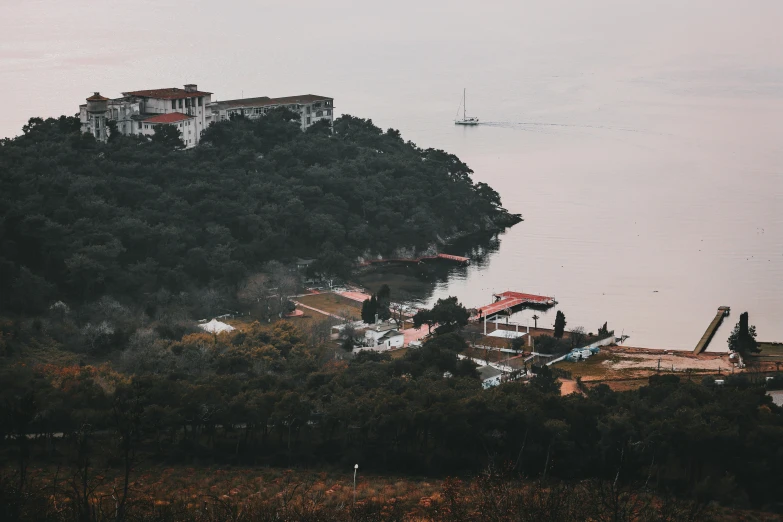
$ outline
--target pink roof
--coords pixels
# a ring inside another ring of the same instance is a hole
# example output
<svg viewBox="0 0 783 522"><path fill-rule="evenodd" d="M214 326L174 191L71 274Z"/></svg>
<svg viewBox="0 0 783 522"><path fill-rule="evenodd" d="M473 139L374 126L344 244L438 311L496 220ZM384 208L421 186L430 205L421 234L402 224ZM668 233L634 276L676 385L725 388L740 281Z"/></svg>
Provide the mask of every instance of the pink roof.
<svg viewBox="0 0 783 522"><path fill-rule="evenodd" d="M178 88L162 88L158 89L144 90L127 92L121 93L125 96L131 96L162 99L180 99L204 96L213 94L209 92L199 91L189 91Z"/></svg>
<svg viewBox="0 0 783 522"><path fill-rule="evenodd" d="M190 119L193 117L182 113L176 112L171 113L162 114L150 117L142 121L146 123L174 123Z"/></svg>
<svg viewBox="0 0 783 522"><path fill-rule="evenodd" d="M507 309L515 307L526 303L530 304L549 305L555 304L554 298L546 296L542 296L510 291L505 291L494 296L501 299L496 302L476 309L484 318Z"/></svg>
<svg viewBox="0 0 783 522"><path fill-rule="evenodd" d="M546 303L554 300L554 298L552 297L535 295L511 291L506 291L496 295L498 296L496 297L519 299L529 302L533 302Z"/></svg>

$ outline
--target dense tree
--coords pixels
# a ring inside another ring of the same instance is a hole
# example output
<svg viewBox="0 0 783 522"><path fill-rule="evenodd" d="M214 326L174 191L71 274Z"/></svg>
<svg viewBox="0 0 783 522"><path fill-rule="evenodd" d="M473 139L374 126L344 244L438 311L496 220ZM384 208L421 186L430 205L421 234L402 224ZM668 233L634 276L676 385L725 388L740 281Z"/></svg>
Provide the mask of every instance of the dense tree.
<svg viewBox="0 0 783 522"><path fill-rule="evenodd" d="M412 319L414 328L417 329L426 324L428 327L428 333L431 333L431 328L435 323L435 319L433 314L431 310L427 309L420 309L414 315Z"/></svg>
<svg viewBox="0 0 783 522"><path fill-rule="evenodd" d="M328 277L346 277L362 253L388 254L401 247L420 249L452 234L502 229L520 220L500 207L497 194L485 185L472 182L470 169L453 155L403 142L396 132L383 132L369 121L345 115L334 122L334 133L300 131L297 114L277 109L263 118L218 122L205 131L200 146L187 150L174 150L175 128L163 124L151 142L134 137L118 136L105 145L80 132L78 118L31 119L19 137L2 141L0 154L0 309L28 313L41 311L54 300L87 302L107 293L153 306L151 297L163 290L174 296L212 287L228 293L240 289L247 277L258 272L269 261L308 257L317 259L312 269Z"/></svg>
<svg viewBox="0 0 783 522"><path fill-rule="evenodd" d="M569 331L569 338L571 342L571 348L577 348L582 347L587 334L584 327L578 326Z"/></svg>
<svg viewBox="0 0 783 522"><path fill-rule="evenodd" d="M467 325L470 317L470 313L462 304L458 302L457 298L452 296L444 299L438 299L431 310L432 320L439 325L438 330L439 333L446 333L458 330Z"/></svg>
<svg viewBox="0 0 783 522"><path fill-rule="evenodd" d="M609 333L608 326L608 322L605 322L598 330L597 332L599 336L604 335L608 335Z"/></svg>
<svg viewBox="0 0 783 522"><path fill-rule="evenodd" d="M391 291L389 286L384 283L376 294L377 304L377 312L380 320L386 321L391 318Z"/></svg>
<svg viewBox="0 0 783 522"><path fill-rule="evenodd" d="M363 322L367 324L374 324L375 320L375 316L377 308L377 302L375 301L374 296L364 300L362 304L361 313L361 317Z"/></svg>
<svg viewBox="0 0 783 522"><path fill-rule="evenodd" d="M749 315L747 311L740 315L740 319L735 326L727 341L729 349L738 352L744 356L748 356L752 353L757 353L761 351L758 347L756 340L756 329L754 325L748 325Z"/></svg>
<svg viewBox="0 0 783 522"><path fill-rule="evenodd" d="M16 470L27 470L37 459L49 459L51 445L77 467L77 490L90 492L92 469L115 468L119 477L114 495L121 506L126 472L132 474L140 454L169 462L204 462L288 466L365 462L373 472L440 475L473 472L508 461L524 476L576 482L586 479L643 484L702 499L762 506L781 498L781 482L774 479L783 462L776 449L783 434L783 413L756 383L746 377L727 379L724 386L701 385L669 375L652 377L639 391L613 392L604 385L585 389L585 395L561 396L555 373L548 367L535 368L531 383L511 382L483 391L473 363L457 356L469 347L460 334L442 334L394 359L384 354L340 354L346 361L335 361L331 352L321 353L306 344L306 336L286 322L270 325L252 324L243 330L223 334L189 333L178 339L164 339L147 332L133 338L132 348L160 352L157 365L137 366L133 375L119 375L104 366L3 366L0 374L0 445ZM713 456L725 446L733 449L720 460ZM4 339L11 328L0 324Z"/></svg>
<svg viewBox="0 0 783 522"><path fill-rule="evenodd" d="M564 314L561 310L557 310L554 326L554 337L559 339L563 336L565 329L566 323L566 319Z"/></svg>
<svg viewBox="0 0 783 522"><path fill-rule="evenodd" d="M154 132L150 139L152 143L175 150L181 149L185 147L181 132L175 125L165 124L159 124L154 127Z"/></svg>

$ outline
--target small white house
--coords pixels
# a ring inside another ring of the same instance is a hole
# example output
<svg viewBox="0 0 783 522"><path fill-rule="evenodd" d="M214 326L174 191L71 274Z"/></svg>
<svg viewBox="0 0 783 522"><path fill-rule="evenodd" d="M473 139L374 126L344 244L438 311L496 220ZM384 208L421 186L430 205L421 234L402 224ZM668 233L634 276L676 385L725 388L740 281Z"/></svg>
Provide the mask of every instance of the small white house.
<svg viewBox="0 0 783 522"><path fill-rule="evenodd" d="M369 328L365 332L365 343L369 348L380 349L390 349L403 347L404 343L404 334L396 329L394 325L390 324L379 324Z"/></svg>
<svg viewBox="0 0 783 522"><path fill-rule="evenodd" d="M499 369L486 365L478 368L478 370L482 383L482 387L485 389L495 386L499 385L501 383L502 373Z"/></svg>

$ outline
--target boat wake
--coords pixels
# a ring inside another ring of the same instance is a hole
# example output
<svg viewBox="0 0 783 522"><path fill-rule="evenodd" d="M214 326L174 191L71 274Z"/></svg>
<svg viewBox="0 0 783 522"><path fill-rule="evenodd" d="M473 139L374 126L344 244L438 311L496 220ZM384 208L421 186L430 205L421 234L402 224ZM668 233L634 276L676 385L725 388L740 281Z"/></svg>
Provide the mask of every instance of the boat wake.
<svg viewBox="0 0 783 522"><path fill-rule="evenodd" d="M650 132L632 128L603 125L572 124L560 123L534 122L510 122L488 121L486 122L481 122L480 125L494 127L530 131L544 131L549 128L555 129L558 128L584 129L594 129L615 131L637 133L649 134Z"/></svg>

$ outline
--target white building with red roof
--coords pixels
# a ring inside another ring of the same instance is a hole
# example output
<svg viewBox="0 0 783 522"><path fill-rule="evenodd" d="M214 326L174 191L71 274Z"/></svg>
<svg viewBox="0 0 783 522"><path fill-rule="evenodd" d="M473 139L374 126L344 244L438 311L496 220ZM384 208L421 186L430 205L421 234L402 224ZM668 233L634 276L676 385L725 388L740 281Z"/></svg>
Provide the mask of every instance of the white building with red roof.
<svg viewBox="0 0 783 522"><path fill-rule="evenodd" d="M208 117L210 122L216 122L228 120L233 116L242 116L253 119L263 116L269 111L278 107L285 107L299 114L301 121L301 129L305 130L319 121L328 120L331 127L334 117L334 98L310 94L275 98L263 97L247 98L212 102L208 107Z"/></svg>
<svg viewBox="0 0 783 522"><path fill-rule="evenodd" d="M285 107L300 115L302 131L320 121L327 120L331 127L334 117L334 98L310 94L277 98L261 97L212 102L212 93L198 90L196 84L187 84L182 88L165 88L124 92L121 97L112 99L102 96L97 92L86 100L86 104L80 105L81 132L92 134L99 141L106 141L110 135L109 122L116 122L117 130L124 135L152 136L159 125L172 125L178 129L186 148L195 147L200 141L202 132L212 123L227 120L236 115L257 119L276 107Z"/></svg>
<svg viewBox="0 0 783 522"><path fill-rule="evenodd" d="M153 135L158 125L172 125L178 129L186 148L197 146L203 131L209 124L207 105L211 103L211 92L198 91L196 84L187 84L183 88L166 88L124 92L121 97L113 99L106 98L97 93L86 99L87 103L80 106L80 117L82 132L89 133L101 141L107 141L109 134L109 121L115 122L119 132L125 135Z"/></svg>

